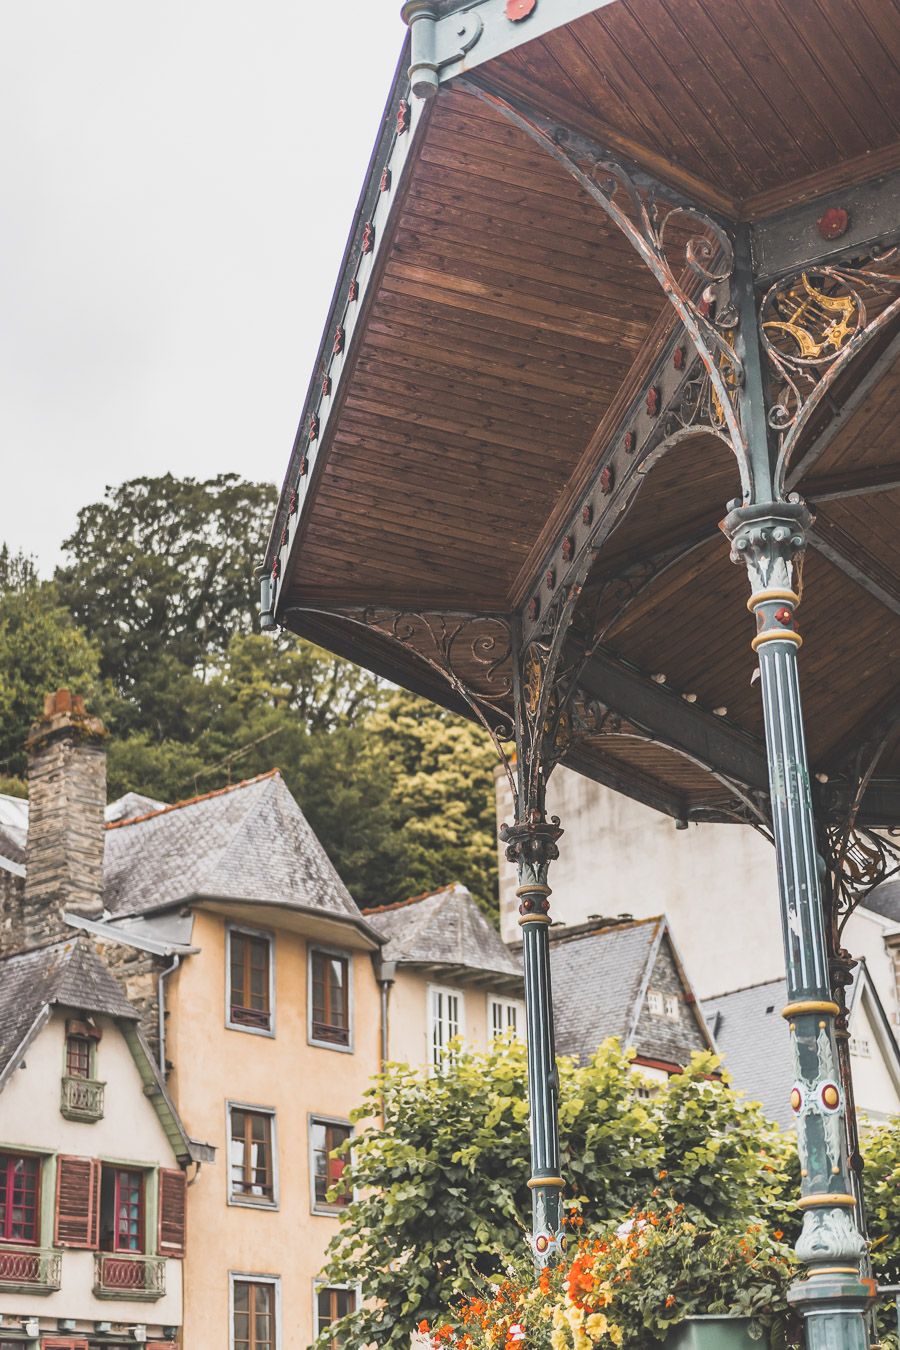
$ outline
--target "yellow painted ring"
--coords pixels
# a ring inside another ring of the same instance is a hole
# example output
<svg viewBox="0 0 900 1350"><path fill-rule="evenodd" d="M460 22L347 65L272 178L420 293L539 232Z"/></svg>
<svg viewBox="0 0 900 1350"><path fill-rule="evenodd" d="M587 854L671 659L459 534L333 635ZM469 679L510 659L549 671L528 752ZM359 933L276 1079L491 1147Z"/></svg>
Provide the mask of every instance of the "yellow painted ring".
<svg viewBox="0 0 900 1350"><path fill-rule="evenodd" d="M751 612L760 604L769 602L780 601L790 602L796 606L800 604L800 597L790 589L780 589L774 588L754 593L747 602L747 607Z"/></svg>
<svg viewBox="0 0 900 1350"><path fill-rule="evenodd" d="M805 1013L826 1012L836 1016L841 1012L839 1006L831 1001L822 1001L810 1000L808 1001L801 1001L789 1004L783 1009L781 1014L783 1018L787 1019L793 1016Z"/></svg>
<svg viewBox="0 0 900 1350"><path fill-rule="evenodd" d="M769 630L755 636L751 642L751 647L755 651L766 642L777 640L785 640L795 643L798 648L803 644L803 637L794 630L784 629L779 631Z"/></svg>

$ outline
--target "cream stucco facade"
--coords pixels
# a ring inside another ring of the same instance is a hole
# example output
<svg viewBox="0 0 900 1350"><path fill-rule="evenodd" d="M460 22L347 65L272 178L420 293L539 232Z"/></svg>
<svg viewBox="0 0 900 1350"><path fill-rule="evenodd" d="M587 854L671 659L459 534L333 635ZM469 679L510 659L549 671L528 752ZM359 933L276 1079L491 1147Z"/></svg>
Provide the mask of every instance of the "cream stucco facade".
<svg viewBox="0 0 900 1350"><path fill-rule="evenodd" d="M96 1020L101 1036L96 1049L95 1072L104 1085L103 1117L91 1123L66 1119L60 1112L61 1081L65 1070L65 1012L55 1011L34 1039L0 1095L0 1153L34 1153L41 1159L39 1247L52 1248L58 1157L88 1158L141 1172L144 1176L145 1214L145 1251L149 1256L157 1253L157 1182L159 1170L177 1168L172 1148L158 1116L144 1090L144 1084L127 1043L114 1021L99 1016ZM9 1323L39 1315L43 1325L47 1319L73 1319L80 1322L178 1327L182 1321L182 1260L172 1258L164 1261L165 1294L152 1302L95 1296L94 1289L94 1251L63 1249L60 1260L61 1288L40 1298L33 1293L0 1293L0 1311Z"/></svg>
<svg viewBox="0 0 900 1350"><path fill-rule="evenodd" d="M199 951L182 962L167 991L167 1055L174 1065L168 1084L190 1134L216 1146L216 1165L203 1166L190 1189L184 1344L187 1350L228 1347L230 1331L230 1284L234 1276L259 1276L278 1280L280 1350L306 1350L314 1334L314 1285L339 1219L334 1215L312 1212L310 1118L347 1121L380 1064L380 997L370 950L363 950L355 930L293 914L278 927L278 911L252 916L255 931L268 932L273 940L274 1035L229 1028L226 1017L226 938L230 917L246 925L248 916L222 906L222 912L195 911L191 943ZM228 1103L274 1112L275 1198L272 1207L233 1202L229 1193ZM351 964L351 1041L348 1050L310 1044L308 969L310 947L321 946L348 954Z"/></svg>
<svg viewBox="0 0 900 1350"><path fill-rule="evenodd" d="M524 1001L489 985L460 982L434 974L427 974L414 968L399 968L389 997L388 1012L388 1060L426 1068L432 1061L431 1020L431 998L433 989L446 990L458 996L460 1011L460 1035L466 1046L474 1050L486 1050L494 1033L491 1003L498 1002L505 1009L511 1006L515 1009L517 1033L524 1036Z"/></svg>

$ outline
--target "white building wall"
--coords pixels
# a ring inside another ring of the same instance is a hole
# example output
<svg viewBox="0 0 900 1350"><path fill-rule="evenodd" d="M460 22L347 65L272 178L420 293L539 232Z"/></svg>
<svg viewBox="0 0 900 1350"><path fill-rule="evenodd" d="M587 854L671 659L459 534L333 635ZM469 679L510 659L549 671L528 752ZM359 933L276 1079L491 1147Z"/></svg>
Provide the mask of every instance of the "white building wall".
<svg viewBox="0 0 900 1350"><path fill-rule="evenodd" d="M770 844L752 828L735 824L690 824L686 830L677 830L672 819L561 766L550 776L547 794L548 813L558 815L565 832L559 843L560 857L550 866L551 912L556 921L575 925L594 915L611 916L627 913L638 919L665 914L695 990L701 999L777 978L785 973L774 853ZM899 1025L896 980L883 941L884 930L897 928L876 916L857 912L847 925L846 943L855 956L864 956L890 1020ZM509 942L518 937L515 869L500 848L501 935ZM512 800L505 776L497 772L497 822L512 819Z"/></svg>
<svg viewBox="0 0 900 1350"><path fill-rule="evenodd" d="M56 1012L28 1048L22 1065L15 1071L0 1097L0 1151L37 1150L49 1156L72 1155L149 1168L174 1168L178 1165L158 1116L144 1092L142 1080L125 1040L111 1019L96 1019L103 1034L97 1049L96 1074L105 1083L104 1116L94 1123L69 1121L60 1113L60 1092L65 1063L65 1014ZM0 1314L179 1326L182 1320L182 1261L173 1259L166 1262L166 1294L153 1302L96 1298L93 1293L93 1252L66 1249L62 1254L62 1289L47 1296L0 1294ZM54 1184L55 1168L44 1164L42 1186ZM41 1209L44 1216L52 1210L54 1197L43 1193ZM50 1233L45 1235L43 1246L52 1246L52 1224L49 1220ZM148 1247L155 1251L155 1234L148 1233Z"/></svg>

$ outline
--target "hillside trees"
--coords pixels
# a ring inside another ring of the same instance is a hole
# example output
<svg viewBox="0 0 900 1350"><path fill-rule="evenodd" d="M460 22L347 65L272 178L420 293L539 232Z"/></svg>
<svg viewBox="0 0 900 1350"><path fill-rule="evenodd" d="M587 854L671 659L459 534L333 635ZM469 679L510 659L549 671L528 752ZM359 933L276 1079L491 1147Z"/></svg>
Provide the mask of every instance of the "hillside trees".
<svg viewBox="0 0 900 1350"><path fill-rule="evenodd" d="M0 553L0 761L0 774L21 778L26 764L21 742L47 691L65 683L82 694L111 730L108 764L110 796L133 790L172 802L278 766L356 899L363 905L388 902L456 881L465 883L488 911L496 908L492 751L484 734L466 722L405 693L382 686L365 671L291 635L259 635L254 565L261 555L276 500L273 487L227 474L205 481L169 475L137 478L107 489L102 500L81 509L53 582L40 581L28 561Z"/></svg>

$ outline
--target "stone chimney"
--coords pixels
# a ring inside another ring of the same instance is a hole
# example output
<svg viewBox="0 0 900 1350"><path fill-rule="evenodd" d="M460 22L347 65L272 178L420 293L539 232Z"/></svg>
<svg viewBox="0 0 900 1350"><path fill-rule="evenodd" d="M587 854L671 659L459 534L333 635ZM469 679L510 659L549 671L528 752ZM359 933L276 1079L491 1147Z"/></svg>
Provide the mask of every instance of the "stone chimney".
<svg viewBox="0 0 900 1350"><path fill-rule="evenodd" d="M21 934L17 934L19 950L47 944L70 933L61 915L67 910L98 919L103 911L102 875L104 844L104 811L106 803L106 731L101 719L88 715L83 700L64 689L46 697L41 719L32 726L26 744L28 752L29 816Z"/></svg>

